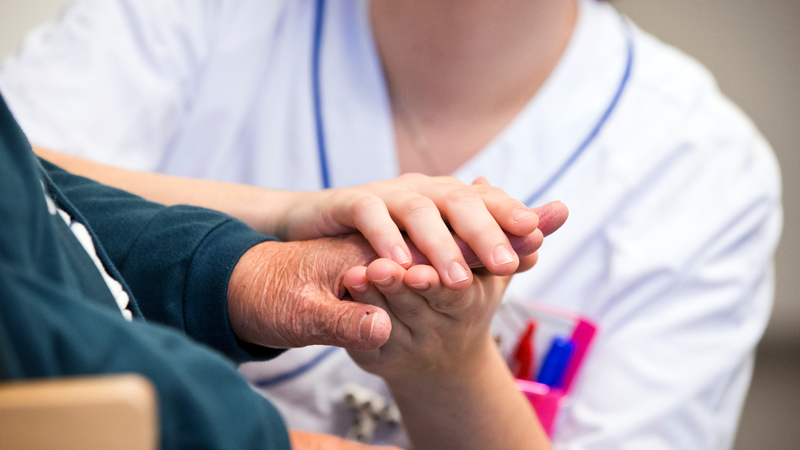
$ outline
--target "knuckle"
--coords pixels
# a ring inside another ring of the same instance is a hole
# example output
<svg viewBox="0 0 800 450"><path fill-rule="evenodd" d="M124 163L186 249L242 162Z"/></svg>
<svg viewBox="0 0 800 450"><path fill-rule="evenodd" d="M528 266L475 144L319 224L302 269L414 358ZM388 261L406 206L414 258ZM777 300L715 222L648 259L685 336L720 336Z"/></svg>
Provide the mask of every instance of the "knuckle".
<svg viewBox="0 0 800 450"><path fill-rule="evenodd" d="M427 308L428 307L421 302L417 302L402 301L398 302L391 302L389 305L391 309L398 317L409 318L416 318L422 316Z"/></svg>
<svg viewBox="0 0 800 450"><path fill-rule="evenodd" d="M429 253L436 254L442 257L448 256L453 257L457 256L458 249L452 236L449 233L441 236L429 236L427 243L429 249Z"/></svg>
<svg viewBox="0 0 800 450"><path fill-rule="evenodd" d="M395 230L399 230L398 226L394 222L390 221L386 221L376 225L371 226L369 231L372 233L372 237L379 237L384 238L393 234ZM362 230L363 233L368 230Z"/></svg>
<svg viewBox="0 0 800 450"><path fill-rule="evenodd" d="M488 241L492 240L496 240L501 237L502 233L497 223L493 221L488 221L484 222L482 221L473 225L471 232L467 231L466 234L476 237L483 237Z"/></svg>
<svg viewBox="0 0 800 450"><path fill-rule="evenodd" d="M329 190L328 193L327 201L334 205L345 205L351 202L353 197L362 194L349 190Z"/></svg>
<svg viewBox="0 0 800 450"><path fill-rule="evenodd" d="M353 315L353 311L349 309L347 310L337 310L332 313L329 319L329 328L338 342L350 342L352 337L350 331L352 329Z"/></svg>
<svg viewBox="0 0 800 450"><path fill-rule="evenodd" d="M430 214L436 212L438 215L438 211L434 202L430 198L417 195L412 195L405 199L402 204L402 212L404 216L412 218Z"/></svg>
<svg viewBox="0 0 800 450"><path fill-rule="evenodd" d="M304 288L300 288L298 297L301 299L290 312L285 319L290 324L286 332L286 339L296 347L317 343L325 333L325 328L320 320L319 311L313 307L312 302L306 301L301 301L309 298L308 289Z"/></svg>
<svg viewBox="0 0 800 450"><path fill-rule="evenodd" d="M384 207L384 202L377 196L370 194L360 193L351 201L351 213L355 216L361 216L370 214Z"/></svg>
<svg viewBox="0 0 800 450"><path fill-rule="evenodd" d="M475 190L467 186L463 186L461 187L455 188L448 192L445 198L448 202L459 205L468 204L480 201L480 197L475 191Z"/></svg>
<svg viewBox="0 0 800 450"><path fill-rule="evenodd" d="M353 331L355 326L353 322L355 320L353 308L322 308L315 310L314 319L303 326L301 325L304 334L313 339L313 343L317 344L338 345L349 345L357 341L357 337Z"/></svg>
<svg viewBox="0 0 800 450"><path fill-rule="evenodd" d="M431 302L431 308L435 310L445 314L452 313L458 311L461 307L461 302L455 297L451 297L447 297L438 299L435 301Z"/></svg>
<svg viewBox="0 0 800 450"><path fill-rule="evenodd" d="M476 193L482 196L507 196L507 194L501 189L493 186L487 185L476 185L472 186Z"/></svg>

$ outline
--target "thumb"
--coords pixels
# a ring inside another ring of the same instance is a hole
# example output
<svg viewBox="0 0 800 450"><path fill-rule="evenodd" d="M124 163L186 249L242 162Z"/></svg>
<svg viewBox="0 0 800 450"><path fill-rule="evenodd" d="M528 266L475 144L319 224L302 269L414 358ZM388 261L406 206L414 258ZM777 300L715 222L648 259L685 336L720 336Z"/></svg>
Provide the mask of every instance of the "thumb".
<svg viewBox="0 0 800 450"><path fill-rule="evenodd" d="M386 311L376 306L336 298L329 294L323 297L315 299L311 296L304 298L309 304L297 309L291 320L293 330L285 330L294 348L309 345L329 345L341 347L348 349L364 351L376 349L383 345L388 340L391 330L391 321Z"/></svg>
<svg viewBox="0 0 800 450"><path fill-rule="evenodd" d="M362 238L351 237L347 238L329 238L312 241L284 243L276 242L264 242L253 247L242 256L231 274L228 287L228 318L234 332L240 340L274 348L287 348L311 345L334 345L356 350L371 350L379 347L387 341L391 330L391 323L388 313L376 306L338 299L337 294L346 270L355 265L367 264L374 254Z"/></svg>
<svg viewBox="0 0 800 450"><path fill-rule="evenodd" d="M559 201L554 201L544 205L533 209L533 210L539 217L539 228L545 237L556 231L558 229L566 222L569 212L565 204Z"/></svg>

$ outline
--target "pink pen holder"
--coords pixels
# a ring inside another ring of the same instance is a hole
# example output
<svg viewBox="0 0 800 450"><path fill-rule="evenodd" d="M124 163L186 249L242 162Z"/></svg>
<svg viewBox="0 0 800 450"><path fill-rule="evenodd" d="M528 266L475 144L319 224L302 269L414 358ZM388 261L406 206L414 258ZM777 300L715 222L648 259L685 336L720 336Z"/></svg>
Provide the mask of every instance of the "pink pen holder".
<svg viewBox="0 0 800 450"><path fill-rule="evenodd" d="M527 301L528 302L505 302L499 309L492 326L492 331L509 365L513 366L514 349L518 346L519 337L525 332L526 325L532 320L536 322L536 333L534 337L535 359L535 367L540 368L554 336L559 335L569 337L574 344L574 350L566 366L561 387L553 387L531 380L517 379L517 386L530 402L548 436L552 437L556 427L558 415L563 402L568 396L581 369L598 327L590 320L574 312L547 304Z"/></svg>
<svg viewBox="0 0 800 450"><path fill-rule="evenodd" d="M554 430L555 420L560 409L561 400L565 397L565 392L561 389L555 388L536 382L527 380L517 379L516 381L518 389L524 394L533 407L542 426L549 438L551 437Z"/></svg>

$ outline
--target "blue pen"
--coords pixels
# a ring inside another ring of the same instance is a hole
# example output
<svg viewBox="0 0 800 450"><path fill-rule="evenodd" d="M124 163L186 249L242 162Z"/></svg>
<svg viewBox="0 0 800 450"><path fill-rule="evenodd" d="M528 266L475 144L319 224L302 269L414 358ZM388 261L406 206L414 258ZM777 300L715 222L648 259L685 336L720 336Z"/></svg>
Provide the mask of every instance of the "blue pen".
<svg viewBox="0 0 800 450"><path fill-rule="evenodd" d="M569 339L562 336L554 336L551 347L545 358L536 381L554 388L562 388L567 366L574 351L576 345Z"/></svg>

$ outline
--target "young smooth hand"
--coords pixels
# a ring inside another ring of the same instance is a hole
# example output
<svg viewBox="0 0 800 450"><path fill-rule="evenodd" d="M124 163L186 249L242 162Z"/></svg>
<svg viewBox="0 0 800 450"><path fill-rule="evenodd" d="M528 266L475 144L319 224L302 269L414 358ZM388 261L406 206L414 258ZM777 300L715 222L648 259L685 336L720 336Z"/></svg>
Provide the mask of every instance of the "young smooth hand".
<svg viewBox="0 0 800 450"><path fill-rule="evenodd" d="M389 384L412 377L445 376L474 363L482 356L486 345L492 345L489 330L490 323L510 277L505 276L477 275L473 285L461 292L446 289L434 268L426 265L413 266L407 270L390 260L381 258L366 266L355 267L345 274L344 283L354 300L361 303L377 306L387 311L391 319L392 329L389 341L378 349L365 352L353 351L350 355L363 369L384 378Z"/></svg>
<svg viewBox="0 0 800 450"><path fill-rule="evenodd" d="M486 267L491 273L508 276L518 270L520 264L519 255L541 243L540 220L536 212L480 178L471 185L467 185L452 177L433 177L417 174L407 174L394 179L349 188L297 194L272 228L275 235L286 240L301 240L340 235L357 231L363 234L380 257L390 259L407 269L415 256L400 232L406 233L412 243L440 275L445 286L453 290L465 289L472 281L471 267ZM468 261L463 255L464 250L476 256Z"/></svg>
<svg viewBox="0 0 800 450"><path fill-rule="evenodd" d="M374 350L349 352L354 361L365 370L384 378L391 390L403 417L409 437L417 450L444 448L476 449L491 448L518 449L549 448L548 441L530 406L516 389L513 379L490 334L490 324L511 276L494 276L484 269L476 270L474 283L463 291L454 291L447 288L434 268L426 265L417 265L407 269L388 259L377 259L365 267L354 267L345 274L344 283L354 300L386 310L391 322L391 334L386 344ZM558 202L543 209L544 232L548 235L563 224L567 216L566 208Z"/></svg>
<svg viewBox="0 0 800 450"><path fill-rule="evenodd" d="M382 377L387 383L399 409L409 438L416 450L449 448L470 449L502 448L506 450L548 449L547 439L528 403L516 389L513 379L490 333L490 323L510 276L495 276L482 269L471 286L463 291L453 291L446 288L433 268L425 265L412 266L408 271L389 259L377 259L367 267L352 268L345 277L345 284L355 300L379 307L387 312L391 319L391 334L385 345L370 351L349 351L351 358L365 370Z"/></svg>

